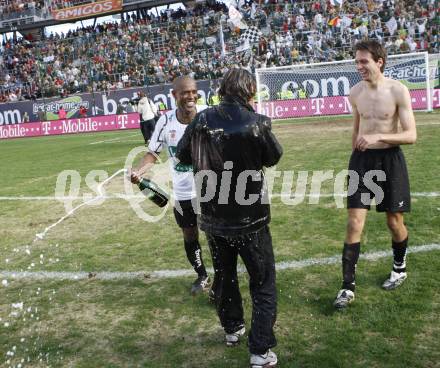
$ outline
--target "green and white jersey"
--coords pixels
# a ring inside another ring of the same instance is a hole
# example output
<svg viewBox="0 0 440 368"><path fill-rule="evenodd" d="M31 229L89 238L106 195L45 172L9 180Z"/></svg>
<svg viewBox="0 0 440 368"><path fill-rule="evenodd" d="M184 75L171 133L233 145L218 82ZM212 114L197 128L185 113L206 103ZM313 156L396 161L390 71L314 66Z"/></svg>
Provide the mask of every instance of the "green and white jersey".
<svg viewBox="0 0 440 368"><path fill-rule="evenodd" d="M173 188L175 199L180 201L185 200L189 200L196 197L193 170L191 165L184 165L179 163L175 156L178 143L182 137L188 125L180 123L176 115L176 108L161 116L156 125L148 147L149 150L158 154L165 148L168 154L172 174ZM196 105L197 112L202 111L208 107L203 105Z"/></svg>

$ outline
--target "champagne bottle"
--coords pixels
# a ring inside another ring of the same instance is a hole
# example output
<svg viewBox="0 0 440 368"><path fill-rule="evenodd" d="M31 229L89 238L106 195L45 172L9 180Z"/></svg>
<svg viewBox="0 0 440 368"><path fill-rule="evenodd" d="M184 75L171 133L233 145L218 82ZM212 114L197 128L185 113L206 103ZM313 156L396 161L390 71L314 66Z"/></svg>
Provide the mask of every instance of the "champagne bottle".
<svg viewBox="0 0 440 368"><path fill-rule="evenodd" d="M145 178L142 178L138 185L139 188L146 197L160 207L164 207L167 203L169 199L169 196L162 190L156 184L150 180Z"/></svg>

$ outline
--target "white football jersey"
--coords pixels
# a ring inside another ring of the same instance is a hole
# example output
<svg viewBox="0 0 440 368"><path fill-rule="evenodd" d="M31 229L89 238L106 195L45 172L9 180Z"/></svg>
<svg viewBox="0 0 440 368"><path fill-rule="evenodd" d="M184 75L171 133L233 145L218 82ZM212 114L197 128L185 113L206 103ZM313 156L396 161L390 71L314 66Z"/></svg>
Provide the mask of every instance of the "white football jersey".
<svg viewBox="0 0 440 368"><path fill-rule="evenodd" d="M191 165L182 165L175 157L178 143L182 137L188 124L183 124L178 121L176 114L176 108L162 115L157 122L149 144L148 149L153 152L159 153L166 147L172 173L173 190L175 199L180 201L185 200L190 200L196 197L193 170ZM204 105L196 105L197 113L209 107Z"/></svg>

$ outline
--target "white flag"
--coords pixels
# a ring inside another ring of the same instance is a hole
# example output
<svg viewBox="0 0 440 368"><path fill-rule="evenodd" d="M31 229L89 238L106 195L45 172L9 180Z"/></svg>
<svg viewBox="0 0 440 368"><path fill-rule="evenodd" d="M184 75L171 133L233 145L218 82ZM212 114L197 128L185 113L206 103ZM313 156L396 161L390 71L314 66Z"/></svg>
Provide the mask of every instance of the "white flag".
<svg viewBox="0 0 440 368"><path fill-rule="evenodd" d="M352 23L352 19L345 15L344 15L341 20L341 22L344 28L345 28L349 27Z"/></svg>
<svg viewBox="0 0 440 368"><path fill-rule="evenodd" d="M251 8L250 17L251 19L255 19L256 10L256 6L255 2L253 2Z"/></svg>
<svg viewBox="0 0 440 368"><path fill-rule="evenodd" d="M341 7L343 3L344 0L330 0L331 5L333 6L337 6Z"/></svg>
<svg viewBox="0 0 440 368"><path fill-rule="evenodd" d="M242 15L233 5L229 6L229 20L234 26L239 28L242 29L247 29L248 27L242 20Z"/></svg>
<svg viewBox="0 0 440 368"><path fill-rule="evenodd" d="M395 18L393 17L391 17L386 23L387 28L389 29L390 35L393 35L397 29L397 22Z"/></svg>
<svg viewBox="0 0 440 368"><path fill-rule="evenodd" d="M245 51L249 49L250 49L250 44L248 39L246 39L243 43L243 44L236 48L236 52L240 52Z"/></svg>
<svg viewBox="0 0 440 368"><path fill-rule="evenodd" d="M229 17L232 22L239 21L242 19L242 15L234 6L230 5L229 8L229 12L228 10Z"/></svg>
<svg viewBox="0 0 440 368"><path fill-rule="evenodd" d="M222 23L220 22L219 34L219 38L221 47L221 55L223 58L226 54L226 52L224 40L224 36L223 32Z"/></svg>

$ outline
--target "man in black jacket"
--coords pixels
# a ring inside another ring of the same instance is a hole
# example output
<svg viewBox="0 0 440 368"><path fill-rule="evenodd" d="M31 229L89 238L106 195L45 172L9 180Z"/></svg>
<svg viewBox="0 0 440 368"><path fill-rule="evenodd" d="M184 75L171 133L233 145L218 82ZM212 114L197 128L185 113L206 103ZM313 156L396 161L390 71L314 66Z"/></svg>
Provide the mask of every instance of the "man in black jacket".
<svg viewBox="0 0 440 368"><path fill-rule="evenodd" d="M265 185L263 167L275 166L282 154L282 149L271 131L271 120L267 117L256 113L250 105L256 92L255 78L246 70L237 68L229 71L222 81L219 92L221 105L200 112L189 126L178 145L176 157L184 164L192 164L195 175L196 186L201 209L200 226L206 233L211 250L215 272L214 284L215 300L218 314L226 335L226 345L231 346L237 344L240 338L245 332L242 302L237 275L237 256L241 256L249 274L253 309L252 322L249 337L250 362L252 367L274 367L277 363L277 357L270 349L276 345L273 329L276 318L276 304L275 267L271 236L268 225L270 221L270 209Z"/></svg>

